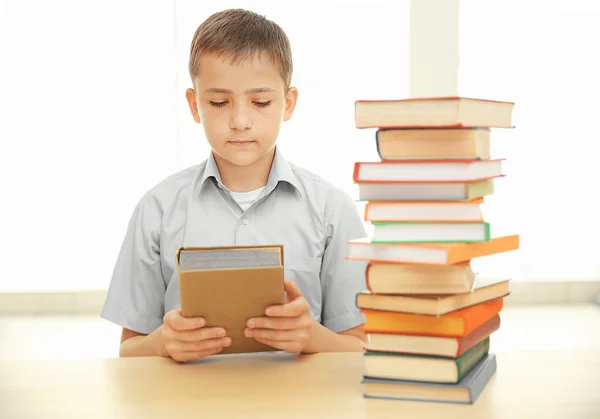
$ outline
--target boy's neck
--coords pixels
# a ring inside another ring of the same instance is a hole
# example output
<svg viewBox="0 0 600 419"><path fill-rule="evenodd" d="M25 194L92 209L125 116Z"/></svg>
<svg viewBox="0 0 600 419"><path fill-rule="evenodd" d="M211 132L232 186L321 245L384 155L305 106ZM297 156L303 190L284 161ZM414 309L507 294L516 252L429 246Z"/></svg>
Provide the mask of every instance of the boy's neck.
<svg viewBox="0 0 600 419"><path fill-rule="evenodd" d="M249 192L265 186L268 180L275 153L275 146L271 151L262 158L252 164L245 166L236 166L223 159L215 153L213 153L222 182L231 192Z"/></svg>

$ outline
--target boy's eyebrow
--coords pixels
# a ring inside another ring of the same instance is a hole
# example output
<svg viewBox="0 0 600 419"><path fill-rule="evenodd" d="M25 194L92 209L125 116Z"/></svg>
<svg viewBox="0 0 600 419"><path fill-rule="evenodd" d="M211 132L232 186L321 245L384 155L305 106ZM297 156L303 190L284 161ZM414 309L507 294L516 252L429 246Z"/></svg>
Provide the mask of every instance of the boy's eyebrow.
<svg viewBox="0 0 600 419"><path fill-rule="evenodd" d="M256 88L246 89L245 92L247 94L253 93L274 92L275 90L269 87L260 87ZM233 93L231 90L222 88L210 88L206 90L205 89L205 93L220 93L229 94Z"/></svg>

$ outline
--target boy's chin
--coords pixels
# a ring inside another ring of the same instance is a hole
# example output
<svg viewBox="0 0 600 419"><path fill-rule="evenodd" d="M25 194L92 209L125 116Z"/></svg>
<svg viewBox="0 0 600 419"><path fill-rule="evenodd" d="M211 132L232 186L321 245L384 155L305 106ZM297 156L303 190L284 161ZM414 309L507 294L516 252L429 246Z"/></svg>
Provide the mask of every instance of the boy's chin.
<svg viewBox="0 0 600 419"><path fill-rule="evenodd" d="M251 165L264 157L265 153L263 150L249 150L228 150L223 153L219 153L222 158L228 162L233 165L242 167Z"/></svg>

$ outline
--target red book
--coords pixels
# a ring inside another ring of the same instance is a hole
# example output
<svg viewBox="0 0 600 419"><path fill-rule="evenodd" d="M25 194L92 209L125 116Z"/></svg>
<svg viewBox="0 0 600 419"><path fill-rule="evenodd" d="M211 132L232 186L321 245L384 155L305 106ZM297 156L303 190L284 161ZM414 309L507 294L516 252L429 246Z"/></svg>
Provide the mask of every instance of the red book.
<svg viewBox="0 0 600 419"><path fill-rule="evenodd" d="M459 337L425 336L401 334L377 333L369 333L369 341L366 348L369 351L399 353L407 353L445 357L457 358L482 341L489 338L490 335L499 329L500 325L500 315L498 313L488 321L465 336Z"/></svg>

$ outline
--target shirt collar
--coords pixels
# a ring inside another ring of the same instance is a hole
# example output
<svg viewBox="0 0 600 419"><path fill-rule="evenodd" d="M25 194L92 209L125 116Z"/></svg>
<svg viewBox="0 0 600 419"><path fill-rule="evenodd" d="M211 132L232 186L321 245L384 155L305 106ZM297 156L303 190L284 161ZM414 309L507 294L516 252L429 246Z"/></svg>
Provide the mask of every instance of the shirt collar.
<svg viewBox="0 0 600 419"><path fill-rule="evenodd" d="M212 151L209 153L209 157L206 163L202 177L200 183L201 189L209 178L213 178L217 181L218 185L223 185L219 171Z"/></svg>
<svg viewBox="0 0 600 419"><path fill-rule="evenodd" d="M271 191L281 182L287 183L297 190L300 195L302 196L300 185L289 163L284 157L278 147L276 147L273 161L265 190L268 194ZM222 182L221 178L213 153L210 152L200 182L200 191L204 186L204 185L209 178L215 179L218 187L227 189Z"/></svg>

